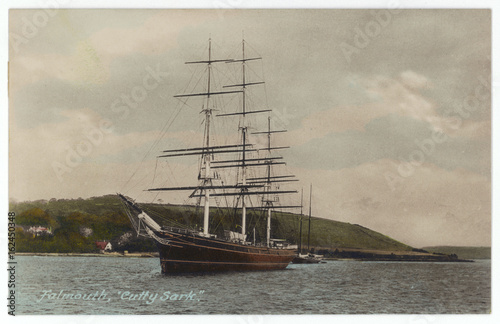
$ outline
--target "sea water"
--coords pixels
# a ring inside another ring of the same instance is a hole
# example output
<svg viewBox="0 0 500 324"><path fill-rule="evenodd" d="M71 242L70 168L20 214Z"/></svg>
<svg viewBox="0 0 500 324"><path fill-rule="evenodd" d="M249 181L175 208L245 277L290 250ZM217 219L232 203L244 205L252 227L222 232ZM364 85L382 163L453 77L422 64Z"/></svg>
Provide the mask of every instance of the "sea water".
<svg viewBox="0 0 500 324"><path fill-rule="evenodd" d="M489 314L491 307L491 264L489 260L478 260L472 263L379 262L341 261L329 261L319 264L289 265L286 270L278 271L221 273L198 275L161 275L159 258L16 256L16 314L252 314L464 314Z"/></svg>

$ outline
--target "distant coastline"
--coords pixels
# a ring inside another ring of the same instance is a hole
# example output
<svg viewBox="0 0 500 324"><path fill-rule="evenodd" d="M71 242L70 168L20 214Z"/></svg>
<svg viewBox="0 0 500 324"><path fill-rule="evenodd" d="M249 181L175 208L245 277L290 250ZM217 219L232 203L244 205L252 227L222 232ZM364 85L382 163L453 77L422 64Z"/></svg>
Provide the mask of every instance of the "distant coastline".
<svg viewBox="0 0 500 324"><path fill-rule="evenodd" d="M483 246L430 246L428 247L423 247L422 249L432 253L449 254L456 254L459 258L468 259L491 259L491 247Z"/></svg>

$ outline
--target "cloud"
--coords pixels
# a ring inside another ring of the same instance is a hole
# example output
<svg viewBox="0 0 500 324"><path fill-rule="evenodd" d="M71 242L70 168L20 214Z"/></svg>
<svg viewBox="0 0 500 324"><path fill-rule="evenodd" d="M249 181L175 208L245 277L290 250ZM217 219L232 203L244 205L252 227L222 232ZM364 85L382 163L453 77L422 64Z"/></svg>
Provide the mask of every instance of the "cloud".
<svg viewBox="0 0 500 324"><path fill-rule="evenodd" d="M113 132L113 126L112 122L103 118L92 109L86 108L87 109L69 110L64 110L59 113L64 117L63 121L43 124L29 129L19 129L14 125L11 126L11 146L13 150L21 156L14 156L20 159L26 154L38 156L47 156L53 158L60 157L60 153L65 154L68 148L75 148L84 142L90 142L92 145L92 152L89 157L93 156L111 154L118 152L124 149L136 146L152 140L158 136L158 132L132 133L124 135L118 135Z"/></svg>
<svg viewBox="0 0 500 324"><path fill-rule="evenodd" d="M422 75L410 70L406 70L408 71L405 71L400 74L400 78L403 84L412 89L419 89L428 88L430 83L428 79Z"/></svg>
<svg viewBox="0 0 500 324"><path fill-rule="evenodd" d="M107 183L99 191L105 190L113 183L117 184L121 183L121 178L109 178L106 174L113 166L113 156L125 153L131 154L123 158L122 169L142 158L150 147L160 139L160 131L134 132L120 134L113 131L113 123L90 109L62 110L63 120L56 122L43 124L33 128L21 129L11 122L10 131L10 151L9 157L10 193L14 196L30 198L39 195L46 196L43 191L52 192L47 187L57 188L59 193L64 192L67 187L69 192L75 193L82 182L96 184L86 190L83 186L78 196L84 195L97 188L102 179L108 178ZM188 131L169 133L163 136L163 140L182 140L201 138L202 135ZM146 159L154 161L160 150L154 150Z"/></svg>
<svg viewBox="0 0 500 324"><path fill-rule="evenodd" d="M450 117L444 117L437 112L438 104L420 93L419 91L432 85L426 77L408 69L395 78L379 75L369 77L353 79L366 95L370 98L370 102L357 105L346 105L333 107L329 109L312 113L302 120L301 127L289 133L294 145L300 145L315 139L323 138L329 134L345 132L350 130L365 131L368 124L375 119L392 114L411 118L428 123L430 128L440 132L444 132L448 135L454 137L464 136L470 138L488 138L492 135L487 121L477 121L471 118L464 118L455 113Z"/></svg>
<svg viewBox="0 0 500 324"><path fill-rule="evenodd" d="M128 27L111 27L98 30L83 38L77 30L73 30L73 37L70 41L71 53L65 55L54 52L42 54L38 53L26 54L22 52L11 55L9 62L10 75L9 82L9 89L11 94L25 86L47 78L52 78L82 84L103 84L109 80L111 63L117 58L132 55L140 54L150 56L158 55L178 46L177 40L179 35L188 26L192 27L213 19L218 18L217 12L191 10L168 10L155 13L140 26ZM12 24L10 34L22 35L21 30L15 30L23 25ZM66 28L74 29L71 25Z"/></svg>
<svg viewBox="0 0 500 324"><path fill-rule="evenodd" d="M384 158L400 160L403 165L408 161L421 160L434 164L446 170L452 170L456 168L462 168L488 176L491 172L491 150L489 137L483 137L487 140L470 137L448 137L435 134L426 122L408 117L392 114L374 119L366 125L364 131L347 131L339 133L331 133L321 138L312 139L303 145L293 146L294 139L286 138L287 143L291 143L291 149L281 153L291 166L325 169L331 169L352 168L364 163ZM285 141L286 132L279 140ZM470 130L472 135L477 130ZM475 125L480 125L476 121Z"/></svg>
<svg viewBox="0 0 500 324"><path fill-rule="evenodd" d="M446 242L451 245L491 245L491 184L488 178L463 169L448 171L429 163L422 164L410 177L402 178L393 191L386 178L387 173L397 174L396 168L398 161L387 159L381 159L352 168L337 170L308 170L294 167L290 169L298 178L313 184L313 215L362 225L390 236L405 243L418 247Z"/></svg>

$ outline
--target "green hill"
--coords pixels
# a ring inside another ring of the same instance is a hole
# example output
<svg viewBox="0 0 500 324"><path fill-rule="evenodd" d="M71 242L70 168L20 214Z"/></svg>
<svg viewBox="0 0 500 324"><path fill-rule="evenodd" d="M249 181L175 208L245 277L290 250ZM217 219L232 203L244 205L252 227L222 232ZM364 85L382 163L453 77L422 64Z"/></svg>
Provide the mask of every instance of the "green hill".
<svg viewBox="0 0 500 324"><path fill-rule="evenodd" d="M100 240L116 241L126 233L132 232L132 228L119 198L113 195L83 199L56 199L14 203L10 203L10 210L16 212L16 221L19 226L17 240L18 252L96 252L95 241ZM411 251L412 247L394 240L382 234L359 225L313 217L311 223L310 246L316 249L326 249L347 248L392 251ZM197 229L202 222L201 209L197 211L194 207L164 204L140 204L144 209L163 226L182 225ZM286 239L292 243L299 244L300 215L288 213L273 213L272 222L273 228L272 237ZM240 216L232 209L212 208L210 229L220 235L226 229L238 231ZM261 241L265 238L266 215L263 211L250 210L247 217L248 240L252 240L254 235L257 241ZM154 246L150 240L138 240L134 234L121 248L131 251L140 251L153 250ZM38 237L28 235L24 229L34 225L51 227L53 235ZM302 216L302 238L303 246L307 246L308 217ZM83 227L90 235L82 234Z"/></svg>
<svg viewBox="0 0 500 324"><path fill-rule="evenodd" d="M393 251L412 251L411 247L382 234L359 225L325 219L312 216L311 224L310 247L317 249L325 249L348 248ZM197 229L202 222L201 209L197 213L193 207L155 204L145 204L141 205L162 225L173 226L186 223ZM277 212L272 215L272 230L271 237L276 238L283 238L294 244L299 244L300 228L300 221L302 217L302 246L307 247L308 232L308 217L295 214ZM240 231L239 223L241 219L239 213L235 214L233 210L211 208L211 231L221 236L224 228L235 231ZM253 228L255 228L256 241L264 240L266 233L266 214L262 211L254 211L250 210L247 215L247 228L248 240L253 240ZM169 214L168 220L160 216Z"/></svg>
<svg viewBox="0 0 500 324"><path fill-rule="evenodd" d="M450 254L456 254L459 258L464 259L491 259L491 247L480 247L458 246L433 246L431 247L424 247L423 249L427 251L435 253Z"/></svg>

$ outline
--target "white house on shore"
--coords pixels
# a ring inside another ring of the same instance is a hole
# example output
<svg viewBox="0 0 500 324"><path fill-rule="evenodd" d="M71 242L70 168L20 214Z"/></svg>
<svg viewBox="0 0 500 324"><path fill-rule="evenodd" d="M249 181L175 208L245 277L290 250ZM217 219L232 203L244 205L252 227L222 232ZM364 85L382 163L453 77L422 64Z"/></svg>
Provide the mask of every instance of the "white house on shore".
<svg viewBox="0 0 500 324"><path fill-rule="evenodd" d="M52 235L52 233L51 228L48 228L40 226L32 226L27 229L27 232L31 233L35 236L46 235Z"/></svg>

